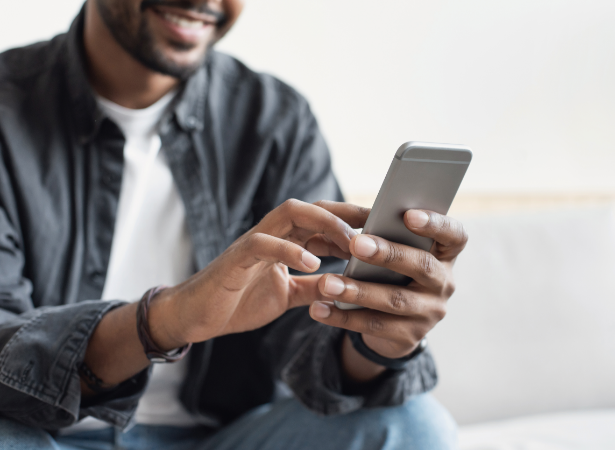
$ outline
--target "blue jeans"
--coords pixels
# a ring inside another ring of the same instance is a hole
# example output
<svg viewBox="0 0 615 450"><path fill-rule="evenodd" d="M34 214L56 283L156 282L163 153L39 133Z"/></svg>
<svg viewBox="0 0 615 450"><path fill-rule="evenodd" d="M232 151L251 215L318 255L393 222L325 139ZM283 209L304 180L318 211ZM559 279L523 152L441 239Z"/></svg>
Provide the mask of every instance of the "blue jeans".
<svg viewBox="0 0 615 450"><path fill-rule="evenodd" d="M456 426L449 413L429 395L425 394L416 397L402 406L387 408L364 409L345 415L324 417L315 415L296 401L291 399L260 407L219 431L214 433L204 428L183 428L160 426L137 425L125 433L111 428L103 430L83 432L67 436L53 437L42 430L31 428L6 419L0 419L0 447L4 450L133 450L285 450L383 450L414 449L427 450L456 449Z"/></svg>

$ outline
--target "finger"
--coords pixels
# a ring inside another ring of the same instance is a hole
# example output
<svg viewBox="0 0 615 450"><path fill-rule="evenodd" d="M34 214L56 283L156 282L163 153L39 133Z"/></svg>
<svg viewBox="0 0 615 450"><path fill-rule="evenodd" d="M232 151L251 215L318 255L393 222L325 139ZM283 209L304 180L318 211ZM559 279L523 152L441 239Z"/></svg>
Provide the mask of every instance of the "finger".
<svg viewBox="0 0 615 450"><path fill-rule="evenodd" d="M281 263L296 270L308 273L316 271L320 266L321 260L301 246L283 239L260 233L252 233L244 238L239 245L233 248L233 258L231 265L246 269L251 267L261 262L277 263Z"/></svg>
<svg viewBox="0 0 615 450"><path fill-rule="evenodd" d="M351 204L326 200L321 200L312 204L328 211L341 219L353 228L362 228L364 225L370 213L371 209ZM295 235L300 236L301 231L297 231Z"/></svg>
<svg viewBox="0 0 615 450"><path fill-rule="evenodd" d="M421 285L431 289L441 290L446 280L446 270L443 264L432 254L423 250L396 243L371 235L358 235L351 240L350 250L353 256L364 262L389 269L395 272L412 278Z"/></svg>
<svg viewBox="0 0 615 450"><path fill-rule="evenodd" d="M463 226L460 222L453 218L430 211L422 210L409 210L404 215L404 222L407 228L417 235L432 238L439 246L447 247L449 255L454 257L458 255L464 248L468 240L468 236Z"/></svg>
<svg viewBox="0 0 615 450"><path fill-rule="evenodd" d="M351 255L349 252L345 252L341 249L328 238L324 235L316 235L310 239L305 243L304 247L313 254L317 256L331 256L347 260L349 259Z"/></svg>
<svg viewBox="0 0 615 450"><path fill-rule="evenodd" d="M272 211L255 227L255 231L273 235L281 238L285 238L294 233L301 240L305 241L315 234L325 235L344 251L348 251L349 240L357 233L347 223L332 213L321 207L293 199L289 199Z"/></svg>
<svg viewBox="0 0 615 450"><path fill-rule="evenodd" d="M446 306L445 302L423 292L404 287L357 281L350 278L331 274L326 274L317 281L320 294L330 300L336 300L395 315L411 317L416 320L436 323L443 319L446 313Z"/></svg>
<svg viewBox="0 0 615 450"><path fill-rule="evenodd" d="M387 314L382 312L367 309L357 310L342 310L327 302L315 301L310 308L310 316L317 321L332 326L404 344L410 348L416 341L414 334L420 335L424 327L418 324L413 324L410 319L405 317Z"/></svg>
<svg viewBox="0 0 615 450"><path fill-rule="evenodd" d="M290 276L289 280L289 309L292 308L311 305L315 301L326 299L321 293L319 289L319 281L322 277L322 275L302 275L300 276Z"/></svg>
<svg viewBox="0 0 615 450"><path fill-rule="evenodd" d="M330 212L343 220L353 228L362 228L364 225L372 209L342 202L337 202L326 200L322 200L314 203L314 205L318 206Z"/></svg>

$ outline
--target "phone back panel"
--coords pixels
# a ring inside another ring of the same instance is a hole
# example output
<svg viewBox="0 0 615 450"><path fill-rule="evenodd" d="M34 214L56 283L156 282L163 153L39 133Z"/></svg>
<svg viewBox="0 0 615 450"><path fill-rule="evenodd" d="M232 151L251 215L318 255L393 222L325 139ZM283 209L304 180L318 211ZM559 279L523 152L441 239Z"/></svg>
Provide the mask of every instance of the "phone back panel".
<svg viewBox="0 0 615 450"><path fill-rule="evenodd" d="M422 209L434 211L441 214L447 214L472 158L472 154L469 148L457 145L437 144L417 142L408 142L400 147L393 160L362 233L378 236L388 240L429 251L434 240L415 235L406 228L403 221L403 214L410 209ZM407 285L412 279L387 269L367 264L352 257L343 275L357 280L398 285Z"/></svg>

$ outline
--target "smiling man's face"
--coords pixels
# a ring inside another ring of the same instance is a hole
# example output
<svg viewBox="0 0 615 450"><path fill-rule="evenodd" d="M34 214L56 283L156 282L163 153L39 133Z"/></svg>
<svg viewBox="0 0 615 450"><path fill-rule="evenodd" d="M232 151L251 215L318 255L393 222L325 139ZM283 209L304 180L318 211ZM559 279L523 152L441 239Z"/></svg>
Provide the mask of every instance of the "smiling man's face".
<svg viewBox="0 0 615 450"><path fill-rule="evenodd" d="M182 79L188 78L202 63L207 50L227 32L239 16L243 8L244 0L93 0L104 22L120 45L133 57L152 70Z"/></svg>

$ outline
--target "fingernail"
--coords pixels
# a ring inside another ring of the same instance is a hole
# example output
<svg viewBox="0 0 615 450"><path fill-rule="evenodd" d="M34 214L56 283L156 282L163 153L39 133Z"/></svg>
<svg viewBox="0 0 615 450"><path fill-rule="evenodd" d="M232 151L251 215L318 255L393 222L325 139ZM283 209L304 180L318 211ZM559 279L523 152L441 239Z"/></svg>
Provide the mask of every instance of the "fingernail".
<svg viewBox="0 0 615 450"><path fill-rule="evenodd" d="M331 309L327 304L320 302L317 301L313 303L312 308L312 316L319 319L324 319L328 318L331 314Z"/></svg>
<svg viewBox="0 0 615 450"><path fill-rule="evenodd" d="M429 215L422 211L418 210L411 210L406 213L407 217L407 221L411 228L419 228L424 227L428 223L430 219Z"/></svg>
<svg viewBox="0 0 615 450"><path fill-rule="evenodd" d="M348 226L348 235L351 239L358 234L352 227Z"/></svg>
<svg viewBox="0 0 615 450"><path fill-rule="evenodd" d="M309 268L313 270L319 268L321 261L320 259L309 252L308 251L304 251L302 255L302 263Z"/></svg>
<svg viewBox="0 0 615 450"><path fill-rule="evenodd" d="M374 255L378 249L376 242L372 239L366 236L362 236L357 237L355 241L355 253L359 256L366 257L370 257Z"/></svg>
<svg viewBox="0 0 615 450"><path fill-rule="evenodd" d="M345 289L345 285L343 281L339 278L334 276L329 275L326 279L324 288L324 292L329 295L340 295Z"/></svg>

